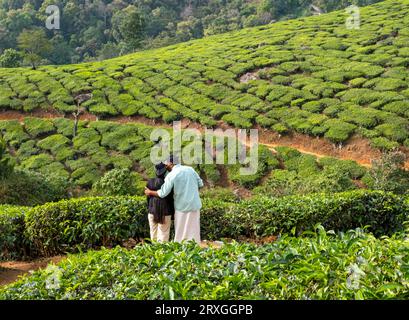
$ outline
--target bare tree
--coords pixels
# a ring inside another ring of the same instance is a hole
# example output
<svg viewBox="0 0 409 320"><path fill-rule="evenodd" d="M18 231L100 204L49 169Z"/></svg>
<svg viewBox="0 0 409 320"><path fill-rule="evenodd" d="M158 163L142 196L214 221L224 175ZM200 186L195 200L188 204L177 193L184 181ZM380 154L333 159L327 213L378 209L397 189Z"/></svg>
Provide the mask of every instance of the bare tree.
<svg viewBox="0 0 409 320"><path fill-rule="evenodd" d="M321 8L313 4L311 4L310 7L311 13L314 15L320 15L324 13L325 13Z"/></svg>
<svg viewBox="0 0 409 320"><path fill-rule="evenodd" d="M81 94L75 97L74 99L77 105L77 110L71 114L74 116L74 126L73 137L75 137L77 133L78 127L79 117L85 110L85 108L83 108L82 109L81 104L91 99L92 98L92 94L90 93L86 94Z"/></svg>

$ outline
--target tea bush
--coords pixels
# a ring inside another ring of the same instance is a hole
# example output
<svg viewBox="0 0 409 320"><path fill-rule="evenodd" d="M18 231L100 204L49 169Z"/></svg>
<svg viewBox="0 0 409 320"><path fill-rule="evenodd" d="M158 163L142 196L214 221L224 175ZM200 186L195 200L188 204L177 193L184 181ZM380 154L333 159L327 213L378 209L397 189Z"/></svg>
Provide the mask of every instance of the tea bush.
<svg viewBox="0 0 409 320"><path fill-rule="evenodd" d="M261 197L247 202L245 201L239 204L236 210L245 219L241 221L241 228L238 234L244 234L248 236L263 236L283 232L289 232L293 229L299 232L309 229L316 223L321 223L326 229L346 230L369 225L371 231L378 235L385 234L391 234L402 227L402 223L407 219L408 208L404 198L390 194L380 192L350 191L344 193L332 194L331 196L319 195L295 196L286 197L281 199Z"/></svg>
<svg viewBox="0 0 409 320"><path fill-rule="evenodd" d="M33 300L46 299L81 300L85 299L118 300L138 299L142 300L199 299L207 300L274 299L295 299L299 300L338 299L407 299L409 290L408 281L408 243L404 236L380 239L359 230L337 235L324 231L322 227L318 227L309 237L298 237L284 236L271 244L260 246L252 244L226 243L220 249L210 248L202 249L193 243L183 244L173 243L136 246L132 251L120 248L93 251L78 255L71 255L56 266L52 266L35 272L0 290L0 300L28 299ZM50 290L46 284L51 275L59 279L60 287Z"/></svg>
<svg viewBox="0 0 409 320"><path fill-rule="evenodd" d="M145 213L146 209L146 200L142 198L120 197L105 197L103 198L85 198L66 200L55 203L50 203L32 208L25 217L27 238L42 255L51 255L80 248L84 249L99 246L115 245L131 237L146 236L148 229L147 221Z"/></svg>
<svg viewBox="0 0 409 320"><path fill-rule="evenodd" d="M25 118L24 121L24 127L27 132L28 133L34 138L35 138L42 134L52 133L55 129L51 121L49 120L37 118Z"/></svg>
<svg viewBox="0 0 409 320"><path fill-rule="evenodd" d="M403 197L379 191L351 191L349 192L328 195L320 194L279 198L260 197L236 203L210 199L205 199L202 211L202 226L201 230L203 239L237 238L243 236L254 238L292 232L300 233L306 230L313 230L315 223L321 223L324 227L338 231L344 231L358 227L369 226L369 230L379 236L402 230L402 223L407 220L409 211L409 202ZM24 236L38 253L45 256L82 249L119 244L130 237L147 237L149 232L146 214L146 199L142 197L127 197L86 198L67 200L30 208L25 215L25 229Z"/></svg>
<svg viewBox="0 0 409 320"><path fill-rule="evenodd" d="M372 139L371 140L371 146L380 149L384 151L390 151L395 149L399 147L399 145L397 142L391 141L389 139L382 137L376 137Z"/></svg>
<svg viewBox="0 0 409 320"><path fill-rule="evenodd" d="M24 222L25 214L29 207L22 207L7 205L0 205L0 260L19 259L30 254L28 245L24 236L25 223Z"/></svg>
<svg viewBox="0 0 409 320"><path fill-rule="evenodd" d="M328 131L326 131L325 136L327 138L333 142L336 143L341 143L345 141L351 136L354 131L356 127L356 126L337 119L331 119L327 121L323 124L327 127Z"/></svg>
<svg viewBox="0 0 409 320"><path fill-rule="evenodd" d="M18 169L13 172L9 177L0 181L0 204L8 204L28 206L33 206L53 201L57 201L68 197L71 190L71 186L67 178L55 172L51 173L49 172L41 173Z"/></svg>
<svg viewBox="0 0 409 320"><path fill-rule="evenodd" d="M96 193L100 195L111 196L116 196L131 195L142 194L144 189L145 184L142 179L138 174L134 173L127 169L113 169L105 174L102 178L93 185L93 189Z"/></svg>

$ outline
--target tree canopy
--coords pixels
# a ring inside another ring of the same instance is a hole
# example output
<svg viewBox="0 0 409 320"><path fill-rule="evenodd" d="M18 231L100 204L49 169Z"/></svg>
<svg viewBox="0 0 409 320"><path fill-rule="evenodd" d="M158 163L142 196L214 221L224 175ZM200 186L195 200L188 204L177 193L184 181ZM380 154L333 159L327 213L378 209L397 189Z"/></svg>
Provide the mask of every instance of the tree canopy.
<svg viewBox="0 0 409 320"><path fill-rule="evenodd" d="M47 48L45 40L36 28L41 28L51 45L50 49L40 52L28 52L27 45L22 49L25 53L25 62L33 67L40 62L55 64L64 64L109 58L143 49L159 47L211 35L240 29L246 27L268 24L276 21L310 15L314 13L310 6L313 4L323 12L344 8L351 4L365 5L380 1L376 0L339 1L331 0L263 0L259 1L237 0L232 1L216 0L146 0L142 1L120 0L111 1L99 0L92 1L54 0L33 0L27 1L15 0L0 0L0 56L7 49L19 49L20 39L25 38L25 42L29 41L26 36L33 32L32 42L38 43L38 47ZM59 22L60 29L48 30L45 23L51 14L46 12L50 5L58 6Z"/></svg>

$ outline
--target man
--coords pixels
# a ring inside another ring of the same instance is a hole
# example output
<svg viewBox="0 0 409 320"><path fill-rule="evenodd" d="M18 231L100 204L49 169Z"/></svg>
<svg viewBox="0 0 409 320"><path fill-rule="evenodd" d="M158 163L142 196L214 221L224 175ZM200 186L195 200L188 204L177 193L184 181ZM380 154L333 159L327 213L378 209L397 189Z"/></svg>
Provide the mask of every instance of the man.
<svg viewBox="0 0 409 320"><path fill-rule="evenodd" d="M200 244L200 211L202 204L200 199L199 190L204 185L202 180L193 168L179 164L175 158L172 155L169 160L165 161L166 169L171 172L166 176L165 181L160 190L154 191L147 188L145 190L145 195L164 198L173 190L175 213L175 237L174 242L181 242L184 240L194 240Z"/></svg>

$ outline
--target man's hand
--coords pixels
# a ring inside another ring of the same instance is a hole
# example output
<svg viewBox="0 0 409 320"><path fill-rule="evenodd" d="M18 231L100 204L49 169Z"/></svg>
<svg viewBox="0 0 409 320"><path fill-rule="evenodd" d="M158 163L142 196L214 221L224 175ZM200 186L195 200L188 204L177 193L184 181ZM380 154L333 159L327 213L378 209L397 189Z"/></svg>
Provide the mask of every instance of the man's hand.
<svg viewBox="0 0 409 320"><path fill-rule="evenodd" d="M152 191L146 187L145 186L145 191L144 192L146 196L151 196L151 193Z"/></svg>
<svg viewBox="0 0 409 320"><path fill-rule="evenodd" d="M148 196L159 197L158 193L157 191L153 191L146 187L145 188L145 195Z"/></svg>

